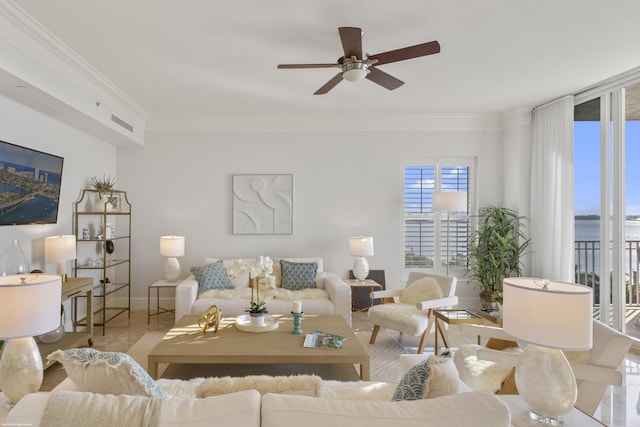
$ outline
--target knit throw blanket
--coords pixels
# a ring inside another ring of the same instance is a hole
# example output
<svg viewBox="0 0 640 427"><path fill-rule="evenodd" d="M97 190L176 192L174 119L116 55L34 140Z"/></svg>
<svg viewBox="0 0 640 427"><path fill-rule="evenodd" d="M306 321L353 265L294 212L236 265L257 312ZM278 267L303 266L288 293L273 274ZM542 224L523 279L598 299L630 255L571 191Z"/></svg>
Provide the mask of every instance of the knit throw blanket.
<svg viewBox="0 0 640 427"><path fill-rule="evenodd" d="M79 425L90 425L94 427L133 426L158 426L162 399L142 396L124 395L105 395L94 393L67 391L52 391L43 415L41 427L65 427Z"/></svg>

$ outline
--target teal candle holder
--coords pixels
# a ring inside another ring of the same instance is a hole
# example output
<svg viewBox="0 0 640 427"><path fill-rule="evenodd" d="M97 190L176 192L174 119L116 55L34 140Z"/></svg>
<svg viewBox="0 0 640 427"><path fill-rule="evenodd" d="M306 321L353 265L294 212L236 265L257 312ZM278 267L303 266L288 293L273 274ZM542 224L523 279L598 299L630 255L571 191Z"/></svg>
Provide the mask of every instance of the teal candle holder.
<svg viewBox="0 0 640 427"><path fill-rule="evenodd" d="M293 317L293 324L294 326L292 332L294 334L301 334L304 332L301 328L303 313L297 313L291 312L291 313Z"/></svg>

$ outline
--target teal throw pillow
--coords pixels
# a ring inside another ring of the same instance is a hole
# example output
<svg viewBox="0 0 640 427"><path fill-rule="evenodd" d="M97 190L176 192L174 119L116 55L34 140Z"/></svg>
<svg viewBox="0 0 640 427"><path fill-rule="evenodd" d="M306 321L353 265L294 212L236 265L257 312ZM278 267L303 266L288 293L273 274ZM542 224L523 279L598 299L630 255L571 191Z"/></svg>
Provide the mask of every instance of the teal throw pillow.
<svg viewBox="0 0 640 427"><path fill-rule="evenodd" d="M447 351L438 356L430 356L424 361L419 363L410 369L403 377L397 387L391 401L410 400L417 400L436 397L453 394L457 393L460 379L456 368L450 353Z"/></svg>
<svg viewBox="0 0 640 427"><path fill-rule="evenodd" d="M198 292L201 293L213 289L232 289L233 285L230 280L222 260L215 261L216 262L202 266L193 266L190 270L198 282Z"/></svg>
<svg viewBox="0 0 640 427"><path fill-rule="evenodd" d="M316 287L316 274L318 267L318 262L292 262L284 260L280 260L281 272L281 288L292 290L297 290Z"/></svg>
<svg viewBox="0 0 640 427"><path fill-rule="evenodd" d="M141 366L129 355L118 352L104 352L91 348L74 348L76 349L58 350L47 356L47 360L55 360L62 364L69 378L76 386L81 391L103 394L114 394L141 395L151 397L164 397L163 393L157 384Z"/></svg>

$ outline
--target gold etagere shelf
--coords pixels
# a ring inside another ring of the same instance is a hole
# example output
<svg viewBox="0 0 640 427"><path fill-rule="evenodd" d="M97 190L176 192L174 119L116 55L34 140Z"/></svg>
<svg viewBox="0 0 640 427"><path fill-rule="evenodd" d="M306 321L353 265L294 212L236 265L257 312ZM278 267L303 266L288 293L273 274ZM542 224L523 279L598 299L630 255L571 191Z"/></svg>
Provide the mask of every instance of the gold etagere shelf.
<svg viewBox="0 0 640 427"><path fill-rule="evenodd" d="M102 326L102 334L105 334L107 323L123 313L130 315L131 283L131 207L125 191L117 190L99 191L92 189L84 189L74 205L74 233L76 237L78 252L74 267L75 275L90 276L94 277L94 326ZM78 321L86 322L85 318Z"/></svg>

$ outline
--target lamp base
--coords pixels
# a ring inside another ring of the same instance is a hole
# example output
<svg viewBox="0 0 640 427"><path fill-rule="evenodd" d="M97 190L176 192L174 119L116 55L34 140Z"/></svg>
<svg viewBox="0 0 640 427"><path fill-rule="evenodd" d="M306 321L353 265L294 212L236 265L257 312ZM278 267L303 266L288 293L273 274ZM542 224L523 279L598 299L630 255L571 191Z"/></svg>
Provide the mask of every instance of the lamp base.
<svg viewBox="0 0 640 427"><path fill-rule="evenodd" d="M530 407L530 417L543 424L557 426L564 424L560 418L571 410L577 399L577 387L574 374L564 354L559 350L529 344L519 357L516 367L516 386L522 398Z"/></svg>
<svg viewBox="0 0 640 427"><path fill-rule="evenodd" d="M364 282L369 273L369 265L365 257L359 256L355 259L352 272L355 278L360 282Z"/></svg>
<svg viewBox="0 0 640 427"><path fill-rule="evenodd" d="M169 257L166 262L164 272L165 270L165 276L168 281L175 282L179 277L181 271L179 263L176 257Z"/></svg>
<svg viewBox="0 0 640 427"><path fill-rule="evenodd" d="M12 403L16 403L24 396L29 393L34 393L39 390L43 380L43 364L38 347L33 337L11 339L5 344L0 361L0 387L5 395Z"/></svg>

